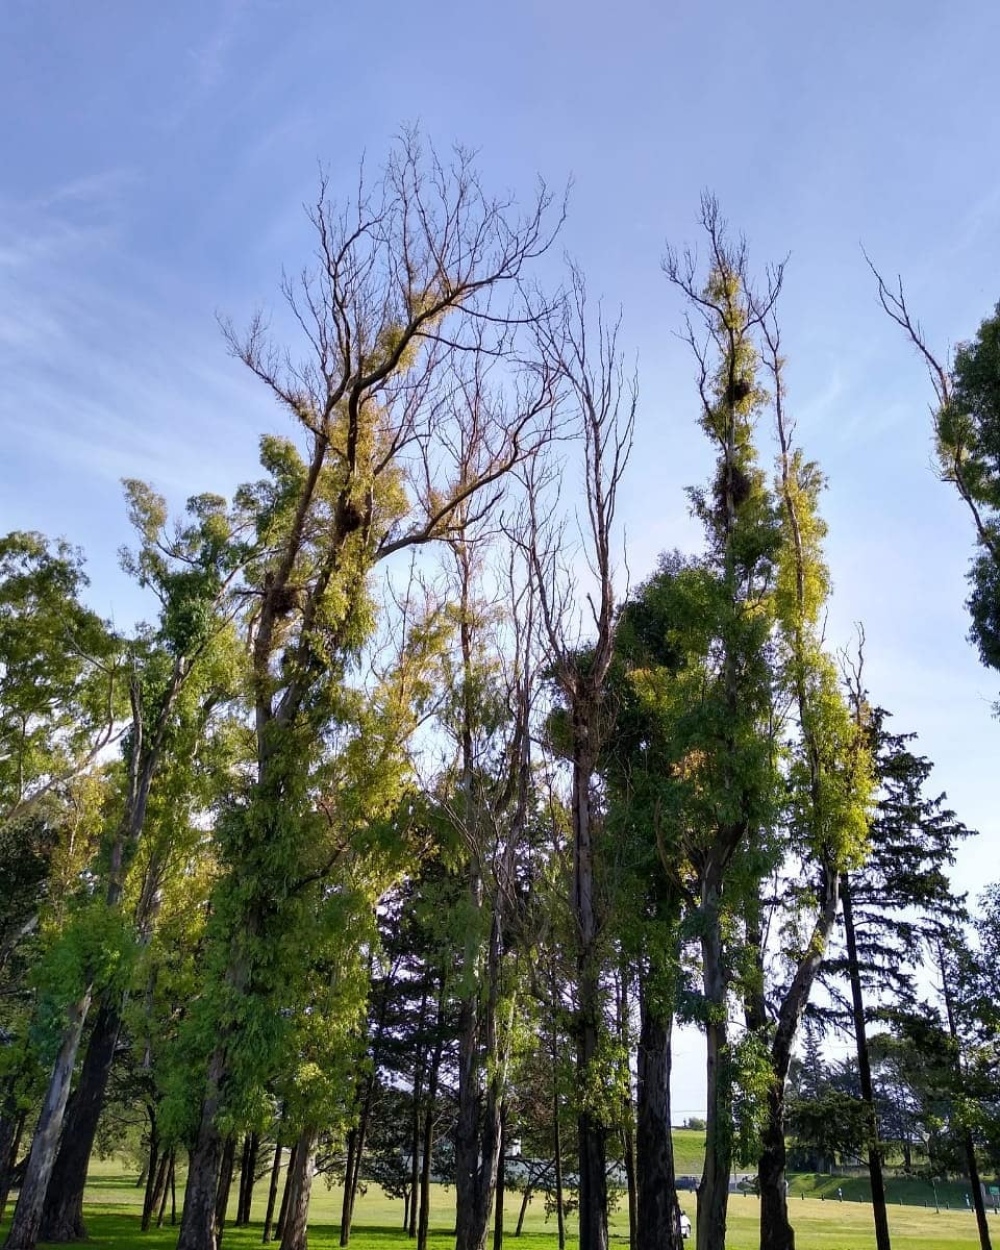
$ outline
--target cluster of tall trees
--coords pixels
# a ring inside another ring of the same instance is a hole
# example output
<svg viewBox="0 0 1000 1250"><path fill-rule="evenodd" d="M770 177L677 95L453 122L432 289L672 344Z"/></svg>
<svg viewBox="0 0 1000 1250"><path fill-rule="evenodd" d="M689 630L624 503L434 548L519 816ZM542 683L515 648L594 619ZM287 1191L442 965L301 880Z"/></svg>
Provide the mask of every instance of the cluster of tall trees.
<svg viewBox="0 0 1000 1250"><path fill-rule="evenodd" d="M271 342L263 320L226 332L231 351L272 392L292 431L260 440L262 476L226 498L200 495L175 519L150 485L125 484L135 543L123 566L152 599L152 620L125 636L87 610L80 553L34 534L9 534L0 548L0 1207L18 1190L7 1250L83 1237L86 1166L102 1134L138 1114L145 1161L144 1228L179 1207L179 1250L216 1250L238 1174L237 1222L247 1223L257 1181L267 1189L264 1239L305 1247L312 1177L323 1170L344 1182L341 1242L348 1243L356 1193L370 1179L403 1199L406 1229L425 1246L432 1181L455 1182L457 1250L480 1250L502 1231L504 1160L516 1138L528 1160L510 1179L548 1196L563 1245L567 1210L577 1208L581 1250L606 1250L612 1191L624 1188L636 1250L680 1250L681 1231L670 1130L671 1045L675 1022L696 1023L706 1035L706 1152L698 1199L698 1250L724 1247L730 1174L737 1163L759 1169L762 1248L793 1247L785 1180L794 1055L807 1010L854 1033L859 1059L853 1115L877 1185L888 1120L873 1075L934 1062L970 1176L994 1148L996 1027L986 970L1000 940L995 896L972 943L945 874L965 828L925 788L930 771L864 690L862 652L838 657L824 637L830 581L823 555L822 474L795 441L777 315L781 267L757 284L711 199L700 214L708 257L668 252L664 275L686 298L698 420L715 458L710 481L689 493L704 539L698 551L666 553L649 578L627 593L616 513L639 409L637 382L624 371L619 324L590 302L579 271L547 291L537 268L558 232L562 210L544 188L526 210L486 194L465 152L446 162L408 135L354 203L337 207L323 186L313 213L317 263L284 292L303 335L303 359ZM983 658L993 664L996 442L981 419L986 332L940 379L942 461L974 511L980 542L971 607ZM928 951L946 990L939 1018L919 1009ZM564 481L579 480L579 506L564 508ZM892 1026L870 1042L865 1032L877 1012Z"/></svg>

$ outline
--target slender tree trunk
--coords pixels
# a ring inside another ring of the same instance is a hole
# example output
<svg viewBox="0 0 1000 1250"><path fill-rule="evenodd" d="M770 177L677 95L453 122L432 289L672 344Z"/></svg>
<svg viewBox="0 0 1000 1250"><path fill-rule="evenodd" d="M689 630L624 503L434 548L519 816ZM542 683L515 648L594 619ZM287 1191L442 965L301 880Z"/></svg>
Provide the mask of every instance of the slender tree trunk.
<svg viewBox="0 0 1000 1250"><path fill-rule="evenodd" d="M62 1128L77 1053L91 998L90 988L70 1009L69 1018L36 1127L26 1170L21 1185L19 1198L4 1250L33 1250L38 1241L45 1197L55 1160L59 1136Z"/></svg>
<svg viewBox="0 0 1000 1250"><path fill-rule="evenodd" d="M86 1239L83 1212L83 1199L89 1163L117 1046L121 1023L121 995L109 990L102 997L94 1019L78 1081L65 1118L65 1122L44 1205L40 1235L42 1240L58 1243Z"/></svg>
<svg viewBox="0 0 1000 1250"><path fill-rule="evenodd" d="M286 1171L285 1185L284 1185L278 1219L275 1231L279 1241L283 1238L291 1191L292 1181L292 1176L296 1163L298 1148L297 1144L292 1146Z"/></svg>
<svg viewBox="0 0 1000 1250"><path fill-rule="evenodd" d="M728 1204L728 1184L732 1161L732 1105L731 1066L728 1040L726 986L722 947L721 920L721 869L713 862L705 876L702 898L702 938L703 988L707 1010L706 1033L706 1146L702 1178L697 1197L697 1250L724 1250Z"/></svg>
<svg viewBox="0 0 1000 1250"><path fill-rule="evenodd" d="M162 1208L166 1200L168 1180L172 1157L172 1152L164 1152L159 1160L151 1187L147 1187L141 1223L141 1231L148 1231L151 1225L154 1212Z"/></svg>
<svg viewBox="0 0 1000 1250"><path fill-rule="evenodd" d="M290 1165L280 1250L307 1250L308 1215L315 1159L316 1129L308 1128L302 1131L297 1142L294 1154L294 1162Z"/></svg>
<svg viewBox="0 0 1000 1250"><path fill-rule="evenodd" d="M594 762L589 744L592 731L590 709L575 706L573 717L574 751L572 808L574 835L574 856L573 909L578 931L577 973L577 1071L580 1084L585 1086L597 1056L602 1020L595 875L596 851L593 840L590 786L594 771ZM595 1113L585 1105L578 1115L579 1159L579 1250L607 1250L606 1128Z"/></svg>
<svg viewBox="0 0 1000 1250"><path fill-rule="evenodd" d="M504 1231L504 1208L506 1184L505 1168L504 1164L506 1149L505 1117L501 1117L499 1160L495 1174L496 1178L495 1193L495 1212L493 1246L493 1250L502 1250Z"/></svg>
<svg viewBox="0 0 1000 1250"><path fill-rule="evenodd" d="M420 1183L421 1119L420 1115L427 1054L425 1046L421 1040L418 1054L415 1060L411 1128L411 1165L410 1186L411 1198L407 1230L409 1238L415 1238L417 1233L418 1199ZM419 1016L419 1036L423 1037L426 1027L427 992L425 988L422 994Z"/></svg>
<svg viewBox="0 0 1000 1250"><path fill-rule="evenodd" d="M559 1250L565 1250L565 1216L560 1103L558 1069L558 1047L554 1022L551 1034L551 1054L553 1078L552 1126L553 1130L554 1170L554 1181L557 1219L557 1237Z"/></svg>
<svg viewBox="0 0 1000 1250"><path fill-rule="evenodd" d="M15 1095L15 1081L12 1076L8 1083L3 1112L0 1116L0 1222L4 1216L17 1160L17 1154L26 1118L26 1113L17 1111Z"/></svg>
<svg viewBox="0 0 1000 1250"><path fill-rule="evenodd" d="M259 1135L255 1131L246 1136L241 1167L241 1180L237 1218L236 1222L237 1226L244 1226L250 1223L260 1144Z"/></svg>
<svg viewBox="0 0 1000 1250"><path fill-rule="evenodd" d="M842 904L852 998L852 1010L861 1092L867 1114L867 1150L877 1250L891 1250L883 1172L869 1051L867 1043L864 1004L857 950L852 898L849 878L845 875L842 884ZM908 1151L904 1146L904 1162L909 1170Z"/></svg>
<svg viewBox="0 0 1000 1250"><path fill-rule="evenodd" d="M282 1151L280 1136L276 1140L271 1170L267 1204L262 1237L262 1243L266 1244L271 1241L274 1213L277 1200L277 1194L280 1178Z"/></svg>
<svg viewBox="0 0 1000 1250"><path fill-rule="evenodd" d="M171 1219L172 1226L176 1221L175 1167L176 1155L175 1150L171 1150L168 1158L167 1169L167 1178L164 1185L157 1216L157 1229L163 1226L167 1201L169 1196L172 1208Z"/></svg>
<svg viewBox="0 0 1000 1250"><path fill-rule="evenodd" d="M522 1236L523 1225L530 1202L533 1194L533 1190L530 1185L526 1185L520 1206L518 1218L515 1230L514 1237L518 1238Z"/></svg>
<svg viewBox="0 0 1000 1250"><path fill-rule="evenodd" d="M157 1195L157 1180L166 1157L161 1161L159 1149L159 1137L154 1110L150 1112L150 1137L149 1150L145 1172L146 1176L141 1226L142 1231L148 1230L152 1211L154 1209Z"/></svg>
<svg viewBox="0 0 1000 1250"><path fill-rule="evenodd" d="M347 1137L347 1153L345 1165L339 1244L342 1248L349 1245L353 1203L352 1184L354 1174L354 1160L357 1147L358 1129L355 1125L349 1131Z"/></svg>
<svg viewBox="0 0 1000 1250"><path fill-rule="evenodd" d="M633 973L624 957L620 965L617 988L617 1024L621 1053L626 1056L625 1067L626 1088L623 1097L621 1139L622 1153L626 1177L629 1226L629 1250L637 1250L637 1197L635 1120L636 1108L633 1101L629 1064L632 1051L630 1020L631 1007L629 993Z"/></svg>
<svg viewBox="0 0 1000 1250"><path fill-rule="evenodd" d="M217 1244L221 1245L227 1218L227 1213L235 1165L236 1137L231 1135L226 1140L223 1148L215 1206L215 1221Z"/></svg>
<svg viewBox="0 0 1000 1250"><path fill-rule="evenodd" d="M499 915L493 914L487 957L485 1000L470 1011L465 1030L460 1038L460 1077L459 1124L456 1133L456 1250L486 1250L491 1215L493 1211L499 1171L502 1167L502 1123L506 1052L501 1042L497 1022L500 992L502 954Z"/></svg>
<svg viewBox="0 0 1000 1250"><path fill-rule="evenodd" d="M366 1077L358 1124L351 1134L351 1144L346 1171L340 1235L340 1246L347 1246L349 1242L355 1203L360 1180L361 1169L375 1094L376 1080L388 1007L388 988L383 991L376 1029L372 1040L371 1059L371 1068Z"/></svg>
<svg viewBox="0 0 1000 1250"><path fill-rule="evenodd" d="M795 1235L789 1220L787 1200L785 1130L785 1091L794 1040L835 922L840 896L840 872L828 864L822 868L822 889L819 906L805 953L800 959L793 978L781 1001L770 1050L772 1079L767 1101L767 1118L762 1137L762 1149L759 1167L761 1250L795 1250ZM764 1006L762 1000L757 1009L759 1021L764 1020Z"/></svg>
<svg viewBox="0 0 1000 1250"><path fill-rule="evenodd" d="M636 1250L682 1250L682 1242L671 1129L670 1081L672 1061L672 1013L651 1001L646 989L640 988L640 1035L637 1060L637 1197Z"/></svg>
<svg viewBox="0 0 1000 1250"><path fill-rule="evenodd" d="M966 1126L963 1131L963 1143L976 1218L981 1250L992 1250L990 1232L976 1156L974 1140L970 1129ZM939 942L938 949L938 958L942 980L942 988L950 1036L955 1043L956 1069L961 1079L962 1073L961 1052L953 997L943 949Z"/></svg>
<svg viewBox="0 0 1000 1250"><path fill-rule="evenodd" d="M420 1202L417 1235L417 1250L427 1250L429 1223L430 1192L437 1091L444 1041L443 1033L446 992L446 977L443 969L441 970L436 1022L436 1038L427 1077L427 1094L423 1128L422 1157L420 1176Z"/></svg>

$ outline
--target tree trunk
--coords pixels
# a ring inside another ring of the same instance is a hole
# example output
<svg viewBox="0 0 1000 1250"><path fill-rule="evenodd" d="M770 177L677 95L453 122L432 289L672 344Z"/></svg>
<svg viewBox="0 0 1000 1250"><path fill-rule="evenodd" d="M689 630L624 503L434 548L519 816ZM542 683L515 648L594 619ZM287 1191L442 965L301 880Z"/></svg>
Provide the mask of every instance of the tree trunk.
<svg viewBox="0 0 1000 1250"><path fill-rule="evenodd" d="M252 1131L245 1139L241 1165L241 1176L236 1226L246 1226L250 1221L260 1142L259 1135Z"/></svg>
<svg viewBox="0 0 1000 1250"><path fill-rule="evenodd" d="M347 1151L344 1174L344 1188L342 1204L339 1246L346 1247L349 1243L352 1218L353 1198L354 1159L357 1149L358 1127L354 1126L349 1131L347 1137Z"/></svg>
<svg viewBox="0 0 1000 1250"><path fill-rule="evenodd" d="M175 1180L175 1151L171 1150L166 1161L166 1176L159 1204L156 1224L157 1228L161 1228L163 1224L168 1197L170 1197L172 1205L172 1213L171 1224L176 1223Z"/></svg>
<svg viewBox="0 0 1000 1250"><path fill-rule="evenodd" d="M203 1102L198 1137L194 1148L191 1152L177 1250L217 1250L216 1205L219 1177L224 1144L214 1121L219 1101L219 1086L225 1063L223 1048L220 1042L211 1058L209 1069L208 1092Z"/></svg>
<svg viewBox="0 0 1000 1250"><path fill-rule="evenodd" d="M768 1095L768 1111L758 1172L761 1207L761 1250L795 1250L795 1236L788 1217L786 1176L785 1125L785 1091L793 1044L836 919L840 894L840 874L838 869L827 863L822 870L822 888L819 900L819 907L805 952L800 959L794 976L780 1004L770 1052L772 1080ZM762 1000L757 1010L760 1022L764 1019L764 1006Z"/></svg>
<svg viewBox="0 0 1000 1250"><path fill-rule="evenodd" d="M430 1190L437 1091L444 1041L444 1020L446 993L446 978L443 968L440 974L439 994L437 1008L435 1045L427 1077L427 1096L423 1127L422 1156L420 1176L420 1200L417 1235L417 1250L427 1250L429 1223Z"/></svg>
<svg viewBox="0 0 1000 1250"><path fill-rule="evenodd" d="M514 1235L517 1238L521 1237L525 1218L533 1193L531 1186L526 1184L519 1211L518 1219Z"/></svg>
<svg viewBox="0 0 1000 1250"><path fill-rule="evenodd" d="M630 1004L629 993L632 976L632 971L624 957L619 970L618 982L617 1023L621 1053L626 1056L625 1064L626 1088L623 1096L621 1138L622 1154L626 1177L629 1229L629 1250L636 1250L638 1213L637 1205L636 1150L635 1117L636 1111L632 1095L631 1075L629 1067L631 1056Z"/></svg>
<svg viewBox="0 0 1000 1250"><path fill-rule="evenodd" d="M298 1148L297 1144L291 1148L288 1162L285 1181L276 1229L276 1235L280 1241L283 1237L291 1191L293 1173L296 1163Z"/></svg>
<svg viewBox="0 0 1000 1250"><path fill-rule="evenodd" d="M505 1156L505 1142L504 1121L502 1116L501 1123L499 1161L495 1174L496 1178L495 1189L495 1212L493 1246L493 1250L502 1250L504 1231L504 1207L506 1183L504 1160Z"/></svg>
<svg viewBox="0 0 1000 1250"><path fill-rule="evenodd" d="M560 1106L555 1031L553 1027L552 1039L553 1083L553 1119L554 1181L557 1219L557 1237L559 1250L565 1250L565 1218L561 1128L560 1119Z"/></svg>
<svg viewBox="0 0 1000 1250"><path fill-rule="evenodd" d="M577 1074L581 1087L585 1087L597 1055L602 1020L595 873L596 850L593 841L590 787L594 771L594 763L589 744L591 733L589 710L575 705L573 719L574 750L572 808L574 839L573 909L578 933L577 970L578 985L577 1030ZM579 1155L579 1250L607 1250L606 1128L592 1111L584 1106L578 1117Z"/></svg>
<svg viewBox="0 0 1000 1250"><path fill-rule="evenodd" d="M713 862L705 876L702 899L702 936L703 988L707 1009L706 1032L706 1146L702 1178L697 1197L697 1250L725 1250L729 1176L732 1160L732 1104L731 1067L728 1041L726 987L721 930L721 869Z"/></svg>
<svg viewBox="0 0 1000 1250"><path fill-rule="evenodd" d="M266 1244L271 1241L272 1233L272 1226L277 1197L278 1186L280 1181L281 1161L283 1150L280 1137L276 1140L272 1164L267 1204L262 1237L262 1243Z"/></svg>
<svg viewBox="0 0 1000 1250"><path fill-rule="evenodd" d="M779 1085L776 1080L767 1091L767 1115L762 1134L761 1151L758 1167L758 1175L760 1194L760 1250L795 1250L795 1234L788 1217L785 1175L786 1153L784 1135L784 1078Z"/></svg>
<svg viewBox="0 0 1000 1250"><path fill-rule="evenodd" d="M891 1250L890 1236L874 1093L865 1023L865 1016L849 877L845 875L842 884L842 904L852 998L852 1010L862 1098L866 1106L868 1124L867 1150L877 1250ZM908 1171L910 1165L908 1145L904 1145L904 1162Z"/></svg>
<svg viewBox="0 0 1000 1250"><path fill-rule="evenodd" d="M347 1246L349 1242L354 1209L360 1178L361 1168L374 1099L376 1079L388 1006L388 989L383 994L377 1026L372 1043L371 1068L366 1077L358 1124L352 1132L347 1167L345 1171L345 1184L340 1235L340 1246Z"/></svg>
<svg viewBox="0 0 1000 1250"><path fill-rule="evenodd" d="M970 1129L966 1126L962 1134L970 1186L976 1217L981 1250L992 1250L990 1233L976 1157L974 1140ZM939 941L937 953L942 981L942 988L950 1036L955 1044L956 1070L961 1080L962 1074L962 1062L955 1008L943 949Z"/></svg>
<svg viewBox="0 0 1000 1250"><path fill-rule="evenodd" d="M143 1208L141 1220L141 1227L143 1231L148 1229L151 1214L155 1201L157 1178L160 1168L159 1135L155 1115L155 1110L150 1109L150 1135L149 1150L145 1170L145 1179Z"/></svg>
<svg viewBox="0 0 1000 1250"><path fill-rule="evenodd" d="M421 1041L414 1066L414 1076L411 1131L411 1164L410 1187L411 1198L407 1231L410 1238L416 1238L418 1211L418 1195L420 1190L421 1124L420 1112L427 1055L425 1047ZM425 987L422 996L419 1017L419 1035L423 1037L426 1027L427 992Z"/></svg>
<svg viewBox="0 0 1000 1250"><path fill-rule="evenodd" d="M26 1119L26 1113L17 1110L14 1092L14 1078L10 1078L8 1089L8 1094L5 1099L3 1112L0 1116L0 1221L3 1221L17 1161L17 1154Z"/></svg>
<svg viewBox="0 0 1000 1250"><path fill-rule="evenodd" d="M505 1082L496 1017L499 1002L501 949L498 918L494 915L487 959L487 985L485 999L478 1007L469 1007L460 1040L459 1097L459 1121L456 1130L456 1250L486 1250L491 1215L494 1205L498 1171L502 1166L502 1101Z"/></svg>
<svg viewBox="0 0 1000 1250"><path fill-rule="evenodd" d="M675 1168L671 1130L670 1080L672 1061L672 1015L650 1002L648 993L642 991L640 997L640 1035L637 1062L637 1135L636 1150L637 1190L636 1250L682 1250L679 1207L676 1190Z"/></svg>
<svg viewBox="0 0 1000 1250"><path fill-rule="evenodd" d="M172 1156L171 1152L164 1152L160 1158L151 1183L147 1187L141 1222L141 1231L148 1231L151 1225L154 1212L162 1208L165 1202L168 1179Z"/></svg>
<svg viewBox="0 0 1000 1250"><path fill-rule="evenodd" d="M89 1163L115 1055L121 1024L121 996L109 990L103 995L94 1019L79 1078L68 1108L43 1210L40 1236L43 1241L60 1243L86 1239L83 1212L83 1200Z"/></svg>
<svg viewBox="0 0 1000 1250"><path fill-rule="evenodd" d="M36 1127L15 1213L4 1250L33 1250L38 1241L45 1198L54 1164L82 1032L91 1000L90 988L70 1009L69 1018Z"/></svg>
<svg viewBox="0 0 1000 1250"><path fill-rule="evenodd" d="M227 1218L227 1213L235 1165L236 1137L231 1135L226 1140L223 1148L215 1206L215 1220L217 1244L221 1245Z"/></svg>
<svg viewBox="0 0 1000 1250"><path fill-rule="evenodd" d="M307 1250L308 1215L315 1158L316 1129L306 1128L300 1134L294 1153L294 1162L290 1165L280 1250Z"/></svg>

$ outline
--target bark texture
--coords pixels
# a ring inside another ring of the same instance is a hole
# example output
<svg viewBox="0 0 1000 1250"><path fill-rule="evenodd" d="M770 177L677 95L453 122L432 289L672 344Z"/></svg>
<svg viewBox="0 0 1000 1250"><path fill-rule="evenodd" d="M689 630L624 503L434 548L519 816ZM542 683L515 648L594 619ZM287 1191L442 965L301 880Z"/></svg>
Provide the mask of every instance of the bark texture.
<svg viewBox="0 0 1000 1250"><path fill-rule="evenodd" d="M671 1131L670 1094L672 1019L671 1014L657 1012L644 997L642 1001L637 1076L637 1119L636 1136L637 1206L635 1250L682 1250L682 1242Z"/></svg>
<svg viewBox="0 0 1000 1250"><path fill-rule="evenodd" d="M83 1200L88 1168L114 1058L121 1026L120 995L110 992L103 996L95 1016L78 1082L69 1106L43 1209L40 1235L43 1241L60 1243L87 1239L83 1212Z"/></svg>
<svg viewBox="0 0 1000 1250"><path fill-rule="evenodd" d="M56 1156L58 1143L64 1120L76 1057L91 999L90 989L70 1009L68 1022L39 1117L15 1213L4 1250L34 1250L39 1237L45 1199Z"/></svg>

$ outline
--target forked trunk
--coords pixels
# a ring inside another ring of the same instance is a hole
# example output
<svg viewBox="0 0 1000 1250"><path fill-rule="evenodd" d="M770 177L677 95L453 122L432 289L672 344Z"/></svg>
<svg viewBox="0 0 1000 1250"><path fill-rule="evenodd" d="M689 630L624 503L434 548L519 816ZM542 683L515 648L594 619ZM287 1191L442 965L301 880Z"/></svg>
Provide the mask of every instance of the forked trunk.
<svg viewBox="0 0 1000 1250"><path fill-rule="evenodd" d="M13 1219L4 1250L33 1250L38 1242L45 1198L55 1161L59 1137L63 1124L77 1052L92 995L89 989L70 1009L69 1019L55 1063L33 1138L32 1146Z"/></svg>

